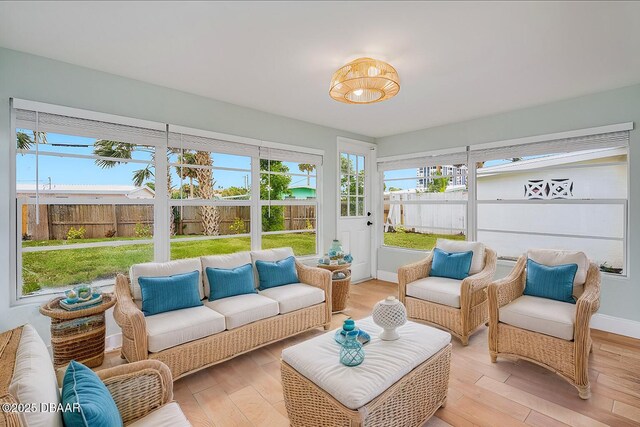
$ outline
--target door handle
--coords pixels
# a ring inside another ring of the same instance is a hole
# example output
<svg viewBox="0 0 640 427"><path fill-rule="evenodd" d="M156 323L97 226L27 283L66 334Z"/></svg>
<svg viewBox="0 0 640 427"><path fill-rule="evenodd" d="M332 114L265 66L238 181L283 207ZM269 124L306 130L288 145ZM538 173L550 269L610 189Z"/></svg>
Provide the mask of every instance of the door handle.
<svg viewBox="0 0 640 427"><path fill-rule="evenodd" d="M367 221L367 226L370 226L374 224L370 221Z"/></svg>

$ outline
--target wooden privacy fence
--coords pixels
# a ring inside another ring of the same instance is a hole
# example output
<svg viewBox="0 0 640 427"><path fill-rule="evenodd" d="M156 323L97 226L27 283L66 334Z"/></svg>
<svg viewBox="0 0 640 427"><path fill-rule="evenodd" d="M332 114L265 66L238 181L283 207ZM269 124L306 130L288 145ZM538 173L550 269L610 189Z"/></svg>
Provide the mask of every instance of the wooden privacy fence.
<svg viewBox="0 0 640 427"><path fill-rule="evenodd" d="M108 236L114 229L117 237L138 237L135 232L137 224L139 229L149 227L153 231L153 205L52 205L40 205L40 223L36 225L36 205L23 205L22 214L22 233L29 235L32 240L65 240L70 227L77 229L84 227L85 231L84 238L103 238ZM250 206L218 206L220 218L220 235L250 233ZM316 226L315 206L284 206L284 230L301 230ZM195 206L186 206L177 208L182 230L178 226L176 229L179 234L190 235L200 235L203 231L199 207ZM238 218L244 223L244 231L237 229ZM234 223L236 229L232 230Z"/></svg>

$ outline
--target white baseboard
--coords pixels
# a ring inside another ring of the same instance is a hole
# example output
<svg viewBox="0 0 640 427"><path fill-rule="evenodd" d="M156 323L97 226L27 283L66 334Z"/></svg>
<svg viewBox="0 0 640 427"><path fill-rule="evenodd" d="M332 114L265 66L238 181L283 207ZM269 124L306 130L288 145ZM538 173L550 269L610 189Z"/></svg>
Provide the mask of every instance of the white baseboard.
<svg viewBox="0 0 640 427"><path fill-rule="evenodd" d="M122 336L121 332L116 334L112 335L106 337L105 347L105 351L109 351L122 346Z"/></svg>
<svg viewBox="0 0 640 427"><path fill-rule="evenodd" d="M636 321L612 316L603 314L596 314L592 316L590 324L591 328L639 339L640 339L640 322Z"/></svg>
<svg viewBox="0 0 640 427"><path fill-rule="evenodd" d="M640 339L640 322L636 321L612 316L603 314L594 314L590 323L591 328L634 338ZM397 273L381 270L377 270L377 279L397 283L398 280Z"/></svg>
<svg viewBox="0 0 640 427"><path fill-rule="evenodd" d="M397 273L380 270L377 270L377 279L379 280L391 282L396 283L398 282L398 278Z"/></svg>

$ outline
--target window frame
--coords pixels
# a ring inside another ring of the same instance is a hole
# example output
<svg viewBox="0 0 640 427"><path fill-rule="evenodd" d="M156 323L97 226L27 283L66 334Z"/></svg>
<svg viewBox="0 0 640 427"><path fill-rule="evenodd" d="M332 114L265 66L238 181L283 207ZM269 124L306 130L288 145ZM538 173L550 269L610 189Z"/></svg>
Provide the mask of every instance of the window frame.
<svg viewBox="0 0 640 427"><path fill-rule="evenodd" d="M576 138L618 132L629 131L634 128L633 122L617 124L537 136L466 146L450 150L443 150L377 158L379 164L389 160L395 162L422 156L435 156L441 153L445 153L466 151L467 155L468 202L467 209L467 240L476 240L478 231L491 231L478 228L478 206L482 204L515 202L511 200L478 200L477 193L477 166L476 161L470 153L471 150L478 150L547 142L568 138ZM604 165L621 164L626 165L626 199L563 199L559 201L553 200L517 200L518 203L592 204L607 204L623 206L623 237L619 239L607 239L622 241L623 247L623 272L619 274L602 272L605 276L620 279L630 279L633 267L629 263L630 257L629 224L630 220L629 209L631 194L630 156L630 144L625 146L627 159L623 162L609 162ZM416 253L428 253L432 251L387 245L384 244L384 227L377 227L379 247L387 250ZM382 196L379 205L380 212L384 213L384 183L389 180L384 179L384 170L378 168L379 179ZM501 265L514 266L515 260L507 258L499 258L497 262ZM600 164L579 166L585 168L604 166ZM411 167L399 167L391 170L410 169ZM579 238L598 237L585 234ZM553 166L554 170L565 168L562 166ZM553 237L555 233L541 233ZM566 166L567 170L578 166ZM415 180L419 179L416 172ZM581 151L576 149L571 152Z"/></svg>
<svg viewBox="0 0 640 427"><path fill-rule="evenodd" d="M170 239L170 208L175 205L183 205L250 206L250 230L247 234L204 237L214 239L240 237L251 237L251 250L261 250L262 224L261 211L263 203L255 189L260 189L260 147L278 150L284 150L301 156L312 155L319 160L316 164L316 198L312 201L296 200L284 200L281 204L303 204L316 206L315 244L316 253L297 257L301 260L315 258L323 252L322 227L322 169L324 150L280 143L149 121L25 100L10 98L10 136L9 195L12 206L10 210L10 282L10 306L45 302L53 295L60 295L59 288L48 293L46 288L34 295L22 295L22 235L18 220L22 204L17 198L17 185L16 157L20 152L16 146L17 132L21 127L17 126L16 109L30 110L122 125L164 130L165 137L155 148L157 153L162 154L172 145L169 141L170 133L185 133L200 137L215 139L224 144L224 151L217 151L213 145L208 152L245 156L251 159L250 170L213 165L212 169L248 172L252 194L247 200L205 200L169 199L166 173L155 173L155 193L153 199L142 199L118 200L115 204L142 204L154 206L153 238L131 242L131 245L153 243L153 262L165 262L171 260L171 242L197 238ZM54 201L58 204L113 204L114 200L107 196L96 199L71 198L59 199L38 197L40 203ZM156 171L163 171L174 166L166 155L156 155L151 163ZM57 157L78 158L96 160L101 156L67 153L54 153ZM85 246L114 246L111 241L104 244L98 243L77 244L79 249ZM129 163L150 163L146 161L131 159ZM247 154L246 146L251 148L253 154ZM109 284L101 287L110 289L113 285ZM68 287L72 284L60 284L60 287ZM242 145L246 151L238 148Z"/></svg>

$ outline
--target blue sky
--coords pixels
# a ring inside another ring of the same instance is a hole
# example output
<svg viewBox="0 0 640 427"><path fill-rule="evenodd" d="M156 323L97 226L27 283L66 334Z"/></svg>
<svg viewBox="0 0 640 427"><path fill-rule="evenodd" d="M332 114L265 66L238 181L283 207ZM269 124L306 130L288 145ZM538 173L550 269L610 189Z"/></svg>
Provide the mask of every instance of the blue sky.
<svg viewBox="0 0 640 427"><path fill-rule="evenodd" d="M47 184L50 178L52 184L82 184L105 185L131 185L134 171L145 167L145 164L135 163L123 163L107 169L101 169L92 159L64 158L40 155L39 160L39 184ZM47 137L47 144L40 144L40 151L92 155L95 139L90 138L49 133ZM16 168L17 180L19 184L35 183L36 179L35 168L35 155L27 154L18 154L16 160ZM226 188L230 186L243 187L246 175L250 184L250 171L225 171L215 170L214 177L217 187ZM213 153L214 166L219 166L242 169L250 169L251 162L249 157ZM151 153L143 148L133 153L133 159L144 160L151 160ZM290 185L306 185L306 177L299 177L294 176ZM181 180L173 167L171 173L173 186L177 188ZM285 162L292 173L300 173L297 163ZM169 156L171 162L177 162L177 154ZM32 132L27 130L23 132L31 136ZM315 186L315 177L310 180ZM184 183L189 183L187 178Z"/></svg>

